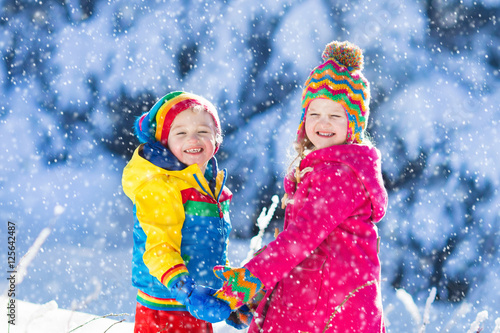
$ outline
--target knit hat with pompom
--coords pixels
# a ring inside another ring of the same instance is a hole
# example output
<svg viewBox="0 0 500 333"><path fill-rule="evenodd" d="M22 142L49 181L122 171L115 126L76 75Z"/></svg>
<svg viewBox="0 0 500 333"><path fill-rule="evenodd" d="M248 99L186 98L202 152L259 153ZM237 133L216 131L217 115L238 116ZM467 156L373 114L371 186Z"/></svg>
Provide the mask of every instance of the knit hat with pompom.
<svg viewBox="0 0 500 333"><path fill-rule="evenodd" d="M187 92L178 91L167 94L155 103L151 110L145 113L136 119L134 126L135 133L141 143L149 142L153 143L157 141L161 142L163 146L168 147L168 137L172 123L177 115L183 111L198 105L203 107L212 117L214 121L216 129L216 133L218 138L215 152L217 151L222 140L220 122L216 108L212 103L200 96Z"/></svg>
<svg viewBox="0 0 500 333"><path fill-rule="evenodd" d="M327 45L322 56L324 63L315 68L310 74L305 84L302 96L302 111L301 122L298 129L297 136L297 142L301 142L305 136L305 128L304 123L308 107L312 100L319 98L329 99L342 105L346 111L348 121L347 140L348 143L361 143L363 140L369 113L370 91L368 82L361 72L363 68L363 55L361 50L358 46L346 41L342 42L334 41Z"/></svg>

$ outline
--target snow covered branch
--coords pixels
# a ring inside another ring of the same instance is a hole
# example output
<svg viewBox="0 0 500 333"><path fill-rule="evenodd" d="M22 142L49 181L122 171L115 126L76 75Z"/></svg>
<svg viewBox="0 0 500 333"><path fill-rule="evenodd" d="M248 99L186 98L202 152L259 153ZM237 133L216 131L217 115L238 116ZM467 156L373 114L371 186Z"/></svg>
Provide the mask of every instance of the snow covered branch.
<svg viewBox="0 0 500 333"><path fill-rule="evenodd" d="M269 224L273 216L279 202L279 198L276 194L272 198L272 203L268 210L265 206L261 212L261 213L257 219L257 225L259 229L258 234L251 239L250 244L250 248L246 258L242 263L242 266L249 261L258 250L262 248L262 241L265 231Z"/></svg>

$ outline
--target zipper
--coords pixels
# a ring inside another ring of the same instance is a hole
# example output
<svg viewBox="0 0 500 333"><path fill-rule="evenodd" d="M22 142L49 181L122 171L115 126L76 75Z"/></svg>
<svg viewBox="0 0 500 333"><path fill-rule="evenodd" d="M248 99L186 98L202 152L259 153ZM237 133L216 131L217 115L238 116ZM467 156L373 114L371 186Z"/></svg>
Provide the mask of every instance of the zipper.
<svg viewBox="0 0 500 333"><path fill-rule="evenodd" d="M220 223L220 232L221 234L224 238L225 240L226 236L224 226L224 217L222 209L220 202L220 197L222 193L227 178L227 174L226 169L223 169L223 178L219 193L216 199L217 205L219 211Z"/></svg>
<svg viewBox="0 0 500 333"><path fill-rule="evenodd" d="M224 230L224 220L223 215L222 208L219 202L217 202L217 206L219 211L219 218L220 216L219 222L219 226L218 230L221 235L225 238L226 236Z"/></svg>
<svg viewBox="0 0 500 333"><path fill-rule="evenodd" d="M219 214L219 227L217 228L219 232L224 238L226 237L224 227L224 217L222 207L219 200L222 193L223 188L224 188L227 177L227 174L226 169L222 169L224 175L220 190L218 195L215 199L203 186L195 173L193 175L196 181L200 187L205 193L207 195L212 199L214 200L217 206Z"/></svg>

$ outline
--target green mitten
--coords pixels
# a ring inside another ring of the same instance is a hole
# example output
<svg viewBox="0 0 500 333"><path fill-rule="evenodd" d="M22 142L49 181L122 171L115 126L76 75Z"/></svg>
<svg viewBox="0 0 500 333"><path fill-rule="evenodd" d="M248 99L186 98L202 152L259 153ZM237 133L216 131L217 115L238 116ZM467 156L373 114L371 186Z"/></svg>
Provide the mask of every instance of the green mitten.
<svg viewBox="0 0 500 333"><path fill-rule="evenodd" d="M225 266L214 266L214 272L216 276L224 281L222 288L217 291L214 296L226 302L232 310L239 308L249 301L264 287L263 283L248 270L244 267L240 268L232 268Z"/></svg>

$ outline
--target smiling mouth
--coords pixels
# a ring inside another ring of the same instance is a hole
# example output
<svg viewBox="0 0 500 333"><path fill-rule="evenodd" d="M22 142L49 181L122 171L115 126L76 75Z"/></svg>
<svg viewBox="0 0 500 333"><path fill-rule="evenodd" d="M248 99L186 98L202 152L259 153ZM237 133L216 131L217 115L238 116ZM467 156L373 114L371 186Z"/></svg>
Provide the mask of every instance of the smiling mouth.
<svg viewBox="0 0 500 333"><path fill-rule="evenodd" d="M316 132L317 135L323 137L330 137L334 136L334 133L328 132Z"/></svg>
<svg viewBox="0 0 500 333"><path fill-rule="evenodd" d="M204 150L201 148L194 148L192 149L188 149L184 151L184 152L192 154L194 154L202 152Z"/></svg>

